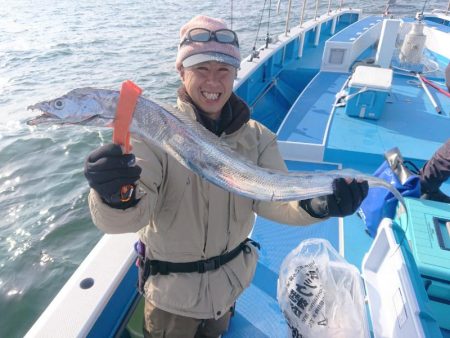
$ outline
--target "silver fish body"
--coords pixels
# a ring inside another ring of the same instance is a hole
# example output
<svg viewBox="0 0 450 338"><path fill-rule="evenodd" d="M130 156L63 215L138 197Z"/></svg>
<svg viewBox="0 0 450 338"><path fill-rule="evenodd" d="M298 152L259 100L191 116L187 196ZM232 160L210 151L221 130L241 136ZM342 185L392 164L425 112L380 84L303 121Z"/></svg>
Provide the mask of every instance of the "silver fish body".
<svg viewBox="0 0 450 338"><path fill-rule="evenodd" d="M335 178L343 177L367 180L371 187L385 187L404 205L402 196L391 184L381 179L351 170L338 170L322 172L285 172L263 168L244 158L224 144L221 139L181 112L176 109L166 107L140 96L137 103L130 128L131 133L161 148L184 166L210 182L226 190L255 200L280 201L301 200L333 193L332 183ZM119 95L119 91L89 88L82 88L74 90L63 96L54 100L39 103L29 108L42 110L45 116L32 119L28 124L39 124L47 120L54 123L67 123L100 126L106 126L113 121Z"/></svg>

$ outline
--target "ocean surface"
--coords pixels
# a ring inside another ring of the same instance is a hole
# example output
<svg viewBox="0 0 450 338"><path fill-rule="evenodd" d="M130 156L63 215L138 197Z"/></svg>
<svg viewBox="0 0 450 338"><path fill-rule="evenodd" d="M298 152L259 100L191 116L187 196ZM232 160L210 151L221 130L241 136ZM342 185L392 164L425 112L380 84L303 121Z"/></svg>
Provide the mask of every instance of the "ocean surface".
<svg viewBox="0 0 450 338"><path fill-rule="evenodd" d="M255 44L261 46L269 25L269 35L274 36L283 31L288 1L281 1L279 14L275 13L277 1L158 1L95 0L83 2L64 0L57 1L41 0L0 0L0 259L0 337L22 337L103 234L92 224L87 205L88 186L83 175L83 162L88 153L97 147L111 140L111 130L90 129L83 127L28 126L23 122L36 113L26 110L27 106L43 100L54 98L72 89L87 86L120 90L121 82L130 79L144 89L144 96L168 103L175 103L176 90L180 83L174 64L177 50L179 28L197 13L224 18L239 34L242 56L248 55ZM386 2L365 0L360 2L344 2L344 5L362 8L365 14L382 13ZM395 6L392 11L396 14L414 13L423 7L422 1ZM301 8L300 1L293 1L291 26L298 24ZM437 7L444 8L447 0L428 1L427 8ZM308 1L307 18L314 16L315 3ZM319 12L325 12L329 3L322 0ZM339 1L331 4L331 9L337 9ZM269 4L271 21L268 26Z"/></svg>

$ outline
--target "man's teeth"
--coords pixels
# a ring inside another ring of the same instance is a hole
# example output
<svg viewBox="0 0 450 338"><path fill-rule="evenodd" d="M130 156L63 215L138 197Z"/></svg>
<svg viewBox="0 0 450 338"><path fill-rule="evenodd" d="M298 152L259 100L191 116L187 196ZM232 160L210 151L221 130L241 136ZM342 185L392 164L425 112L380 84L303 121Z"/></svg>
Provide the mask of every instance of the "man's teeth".
<svg viewBox="0 0 450 338"><path fill-rule="evenodd" d="M217 100L220 94L218 93L202 92L203 96L209 100Z"/></svg>

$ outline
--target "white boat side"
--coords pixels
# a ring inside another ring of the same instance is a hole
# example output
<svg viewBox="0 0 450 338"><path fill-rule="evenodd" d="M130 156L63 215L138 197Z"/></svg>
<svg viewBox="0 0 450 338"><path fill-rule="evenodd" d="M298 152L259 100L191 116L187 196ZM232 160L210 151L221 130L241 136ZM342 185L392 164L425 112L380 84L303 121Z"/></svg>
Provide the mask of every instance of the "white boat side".
<svg viewBox="0 0 450 338"><path fill-rule="evenodd" d="M118 286L136 258L136 254L133 249L138 237L134 234L104 235L74 273L28 332L25 337L59 338L64 337L86 337ZM92 286L85 289L80 284L89 284L93 282Z"/></svg>

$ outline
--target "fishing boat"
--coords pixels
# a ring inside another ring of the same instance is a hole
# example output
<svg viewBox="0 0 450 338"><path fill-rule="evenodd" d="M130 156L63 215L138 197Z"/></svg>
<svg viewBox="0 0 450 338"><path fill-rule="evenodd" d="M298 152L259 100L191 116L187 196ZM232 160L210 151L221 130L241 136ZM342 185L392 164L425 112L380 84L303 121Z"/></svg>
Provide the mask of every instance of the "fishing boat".
<svg viewBox="0 0 450 338"><path fill-rule="evenodd" d="M444 81L444 70L450 59L450 8L414 14L410 17L393 18L388 5L380 15L365 16L361 10L341 7L332 10L329 5L324 14L315 13L312 20L301 20L299 25L291 27L288 13L284 32L274 38L267 35L265 44L243 60L234 87L236 93L248 103L253 117L277 133L281 151L290 171L309 171L348 168L371 174L383 163L385 152L395 147L400 148L402 156L421 167L450 136L450 99ZM258 216L251 237L261 244L260 257L253 282L238 299L229 330L223 337L289 337L289 328L277 302L277 283L280 266L283 258L306 238L325 238L347 261L360 269L366 285L369 329L366 337L450 337L450 205L442 203L411 198L407 200L408 218L384 219L376 240L367 234L363 219L356 214L345 218L332 218L308 227L284 226ZM104 235L28 332L26 337L142 337L143 301L136 288L137 274L135 246L137 234ZM402 245L399 269L390 266L393 257L387 254L393 245ZM450 183L442 185L443 192L450 193ZM399 233L407 237L408 241L398 241ZM427 224L428 220L438 219L437 223Z"/></svg>

